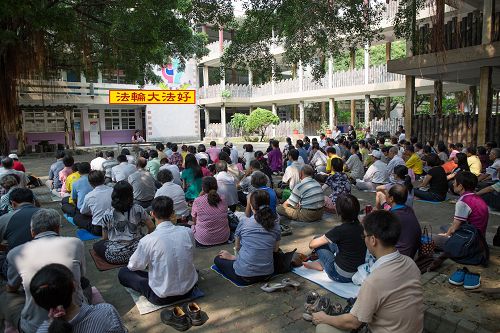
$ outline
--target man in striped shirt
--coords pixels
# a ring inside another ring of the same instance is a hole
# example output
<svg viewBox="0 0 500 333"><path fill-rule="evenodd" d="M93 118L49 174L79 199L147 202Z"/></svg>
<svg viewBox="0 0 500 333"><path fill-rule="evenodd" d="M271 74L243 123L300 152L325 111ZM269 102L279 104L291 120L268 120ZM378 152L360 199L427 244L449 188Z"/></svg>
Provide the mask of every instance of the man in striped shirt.
<svg viewBox="0 0 500 333"><path fill-rule="evenodd" d="M294 187L290 196L282 205L277 207L277 212L281 215L293 220L297 220L307 222L311 222L319 220L322 218L324 202L324 193L320 184L312 178L314 172L311 166L305 164L300 171L300 177L301 181Z"/></svg>

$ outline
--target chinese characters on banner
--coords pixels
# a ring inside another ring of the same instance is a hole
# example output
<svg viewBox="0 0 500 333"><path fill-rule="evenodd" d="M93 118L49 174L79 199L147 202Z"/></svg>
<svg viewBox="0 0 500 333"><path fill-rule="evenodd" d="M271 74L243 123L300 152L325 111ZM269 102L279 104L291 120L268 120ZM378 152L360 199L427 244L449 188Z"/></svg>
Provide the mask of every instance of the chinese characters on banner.
<svg viewBox="0 0 500 333"><path fill-rule="evenodd" d="M142 104L140 105L149 104L196 104L196 90L109 90L109 104Z"/></svg>

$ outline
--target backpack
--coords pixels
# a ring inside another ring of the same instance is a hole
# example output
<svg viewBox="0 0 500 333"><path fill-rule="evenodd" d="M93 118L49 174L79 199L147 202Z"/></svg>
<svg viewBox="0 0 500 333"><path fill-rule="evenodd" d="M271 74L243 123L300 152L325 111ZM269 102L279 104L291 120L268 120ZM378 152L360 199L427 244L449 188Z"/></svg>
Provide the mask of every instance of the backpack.
<svg viewBox="0 0 500 333"><path fill-rule="evenodd" d="M283 274L291 271L292 269L292 261L295 253L297 249L292 250L294 251L284 253L280 248L278 251L273 253L274 267L274 275L281 274Z"/></svg>
<svg viewBox="0 0 500 333"><path fill-rule="evenodd" d="M487 266L489 259L489 249L484 237L476 227L468 223L463 223L446 242L444 246L444 252L457 263L468 265L480 265Z"/></svg>

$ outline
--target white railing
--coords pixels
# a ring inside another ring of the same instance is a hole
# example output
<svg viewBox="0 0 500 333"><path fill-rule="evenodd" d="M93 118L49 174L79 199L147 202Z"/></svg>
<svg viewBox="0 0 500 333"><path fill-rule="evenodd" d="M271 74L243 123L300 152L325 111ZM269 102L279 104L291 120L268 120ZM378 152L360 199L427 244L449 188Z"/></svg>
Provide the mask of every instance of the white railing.
<svg viewBox="0 0 500 333"><path fill-rule="evenodd" d="M373 134L377 135L378 132L389 132L391 136L392 135L398 130L398 126L401 125L405 126L404 125L404 118L397 118L381 119L373 118L369 123L370 129Z"/></svg>
<svg viewBox="0 0 500 333"><path fill-rule="evenodd" d="M263 84L251 86L245 85L226 85L225 89L231 92L230 97L255 97L272 96L272 82L268 82ZM332 88L338 88L365 85L365 69L355 69L357 70L336 72L333 75ZM387 72L387 65L383 65L370 67L368 71L369 84L377 84L391 82L404 81L404 75ZM274 84L274 95L288 94L293 93L299 93L300 89L299 78L276 81ZM316 91L325 89L329 89L329 79L324 77L317 81L309 77L305 77L303 83L303 91ZM222 97L222 93L220 85L211 85L211 86L199 88L198 93L199 98L217 98Z"/></svg>
<svg viewBox="0 0 500 333"><path fill-rule="evenodd" d="M67 95L94 96L109 96L109 89L137 89L141 87L137 85L127 84L90 83L73 82L59 81L37 80L19 80L18 85L18 91L21 96L27 94Z"/></svg>

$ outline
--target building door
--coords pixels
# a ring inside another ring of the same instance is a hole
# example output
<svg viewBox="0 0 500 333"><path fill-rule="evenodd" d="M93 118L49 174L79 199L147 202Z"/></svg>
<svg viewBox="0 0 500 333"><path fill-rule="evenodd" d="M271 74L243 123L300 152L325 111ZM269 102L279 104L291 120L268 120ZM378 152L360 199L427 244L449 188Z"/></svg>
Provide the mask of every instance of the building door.
<svg viewBox="0 0 500 333"><path fill-rule="evenodd" d="M101 143L100 128L99 111L97 110L89 110L88 113L89 122L90 142L91 145L100 145Z"/></svg>

